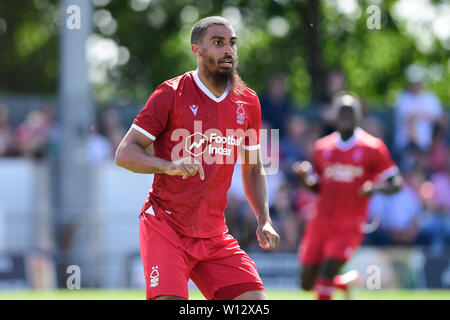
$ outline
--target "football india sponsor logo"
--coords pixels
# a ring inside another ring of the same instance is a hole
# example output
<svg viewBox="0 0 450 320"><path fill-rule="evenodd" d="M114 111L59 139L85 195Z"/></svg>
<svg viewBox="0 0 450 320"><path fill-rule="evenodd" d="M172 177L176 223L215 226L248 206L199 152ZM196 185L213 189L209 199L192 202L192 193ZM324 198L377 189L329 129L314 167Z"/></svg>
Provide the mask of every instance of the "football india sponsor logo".
<svg viewBox="0 0 450 320"><path fill-rule="evenodd" d="M232 134L227 136L221 136L214 132L208 136L199 132L197 132L185 138L185 150L192 155L197 156L205 152L207 152L212 155L217 154L227 156L231 155L233 146L240 146L243 140L243 137L236 137Z"/></svg>
<svg viewBox="0 0 450 320"><path fill-rule="evenodd" d="M241 125L244 124L245 118L245 112L244 105L243 103L239 103L237 104L236 117L236 123Z"/></svg>
<svg viewBox="0 0 450 320"><path fill-rule="evenodd" d="M226 129L225 132L215 128L210 128L204 131L202 127L202 121L194 121L193 133L184 128L179 128L174 130L171 135L171 140L179 142L171 149L171 160L176 161L188 157L193 158L201 163L208 164L233 164L237 161L241 163L245 162L254 165L257 161L257 152L250 152L245 158L243 150L256 150L260 148L262 162L266 171L266 175L277 174L279 167L279 130L275 129L265 130L259 130L259 142L258 139L258 132L253 129L244 130L240 128L232 129Z"/></svg>

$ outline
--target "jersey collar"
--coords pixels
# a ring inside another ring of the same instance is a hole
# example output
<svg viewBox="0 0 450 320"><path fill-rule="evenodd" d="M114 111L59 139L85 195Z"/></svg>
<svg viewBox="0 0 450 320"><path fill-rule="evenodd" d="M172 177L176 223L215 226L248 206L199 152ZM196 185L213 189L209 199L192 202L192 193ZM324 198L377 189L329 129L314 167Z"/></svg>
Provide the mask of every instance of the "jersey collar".
<svg viewBox="0 0 450 320"><path fill-rule="evenodd" d="M231 88L231 86L230 82L228 82L227 88L221 96L217 98L201 81L198 75L198 69L193 72L193 74L195 82L200 89L201 90L205 93L208 97L216 102L220 102L224 100L227 96Z"/></svg>
<svg viewBox="0 0 450 320"><path fill-rule="evenodd" d="M344 151L351 149L354 145L355 146L361 133L362 129L358 127L356 127L353 134L349 139L345 140L342 140L340 133L336 131L335 134L336 145L339 150Z"/></svg>

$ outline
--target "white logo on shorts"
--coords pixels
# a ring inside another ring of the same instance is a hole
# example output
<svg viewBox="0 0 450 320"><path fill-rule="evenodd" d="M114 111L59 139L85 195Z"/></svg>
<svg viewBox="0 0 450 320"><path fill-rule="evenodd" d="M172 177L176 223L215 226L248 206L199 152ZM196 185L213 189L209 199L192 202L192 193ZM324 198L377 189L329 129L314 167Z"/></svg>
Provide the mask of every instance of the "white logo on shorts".
<svg viewBox="0 0 450 320"><path fill-rule="evenodd" d="M158 270L158 266L153 266L150 275L150 287L155 287L159 285L159 275L160 275Z"/></svg>

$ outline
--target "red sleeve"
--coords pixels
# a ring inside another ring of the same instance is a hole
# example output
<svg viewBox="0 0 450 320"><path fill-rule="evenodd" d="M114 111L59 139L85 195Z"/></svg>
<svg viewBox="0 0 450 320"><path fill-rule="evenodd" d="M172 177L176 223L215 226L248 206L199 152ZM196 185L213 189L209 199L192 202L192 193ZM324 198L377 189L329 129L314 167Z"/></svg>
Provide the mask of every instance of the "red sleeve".
<svg viewBox="0 0 450 320"><path fill-rule="evenodd" d="M174 93L171 88L163 84L160 86L152 93L144 107L137 116L133 123L132 127L145 135L154 141L166 128L169 120L169 116L173 107L174 101Z"/></svg>
<svg viewBox="0 0 450 320"><path fill-rule="evenodd" d="M322 170L320 158L320 152L318 146L317 148L317 144L315 144L314 147L312 157L312 163L314 172L320 176L321 174L322 176Z"/></svg>
<svg viewBox="0 0 450 320"><path fill-rule="evenodd" d="M260 140L261 118L261 108L260 103L258 98L256 96L255 105L251 107L251 111L249 119L249 125L245 137L245 142L243 148L247 150L255 150L260 148Z"/></svg>
<svg viewBox="0 0 450 320"><path fill-rule="evenodd" d="M379 146L374 150L374 154L372 158L373 160L373 171L374 177L378 180L383 180L387 179L397 173L398 173L398 168L392 159L389 151L385 144L382 140L379 140Z"/></svg>

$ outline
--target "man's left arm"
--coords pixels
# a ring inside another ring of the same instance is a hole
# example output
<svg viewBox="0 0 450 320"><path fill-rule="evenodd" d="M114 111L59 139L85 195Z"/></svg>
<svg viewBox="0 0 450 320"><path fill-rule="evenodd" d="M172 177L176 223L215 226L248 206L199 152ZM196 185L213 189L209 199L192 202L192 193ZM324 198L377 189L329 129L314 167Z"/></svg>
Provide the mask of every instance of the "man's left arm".
<svg viewBox="0 0 450 320"><path fill-rule="evenodd" d="M256 217L258 224L256 233L259 244L264 250L272 250L279 244L279 236L272 226L269 210L267 186L265 170L261 160L260 148L256 150L242 150L242 155L246 161L242 161L242 179L244 192L251 207Z"/></svg>
<svg viewBox="0 0 450 320"><path fill-rule="evenodd" d="M371 195L375 193L392 194L396 193L400 191L403 185L403 179L399 172L397 172L388 178L377 183L373 183L372 181L368 181L364 183L362 192L366 195Z"/></svg>
<svg viewBox="0 0 450 320"><path fill-rule="evenodd" d="M389 151L385 144L380 140L379 147L375 151L371 158L373 162L374 171L377 177L376 182L368 181L365 182L362 189L362 193L366 195L371 195L375 193L392 194L399 192L403 185L403 179L397 166L393 161Z"/></svg>

